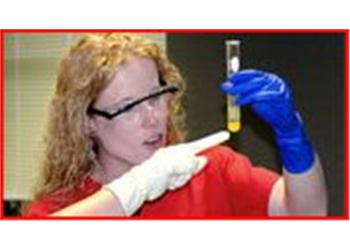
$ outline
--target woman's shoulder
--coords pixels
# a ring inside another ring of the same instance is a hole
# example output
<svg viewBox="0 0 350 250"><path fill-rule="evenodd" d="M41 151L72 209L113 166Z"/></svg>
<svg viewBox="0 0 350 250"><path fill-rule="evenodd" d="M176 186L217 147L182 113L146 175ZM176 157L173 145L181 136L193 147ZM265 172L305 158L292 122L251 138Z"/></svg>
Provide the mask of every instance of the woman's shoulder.
<svg viewBox="0 0 350 250"><path fill-rule="evenodd" d="M101 184L95 181L91 178L87 176L78 186L69 188L61 188L47 194L40 195L39 197L29 204L24 215L25 216L46 216L74 203L92 194L97 191L101 188Z"/></svg>
<svg viewBox="0 0 350 250"><path fill-rule="evenodd" d="M242 177L244 179L252 175L250 174L257 169L252 163L250 159L245 155L236 151L228 146L219 145L202 152L200 155L206 157L208 162L206 167L207 171L206 170L207 174L213 174L215 175L220 174L220 176L238 178Z"/></svg>
<svg viewBox="0 0 350 250"><path fill-rule="evenodd" d="M201 156L205 156L208 160L208 162L213 162L213 161L217 162L221 162L222 161L227 163L227 161L237 161L248 160L248 158L244 155L227 146L222 145L218 145L210 148L200 153Z"/></svg>

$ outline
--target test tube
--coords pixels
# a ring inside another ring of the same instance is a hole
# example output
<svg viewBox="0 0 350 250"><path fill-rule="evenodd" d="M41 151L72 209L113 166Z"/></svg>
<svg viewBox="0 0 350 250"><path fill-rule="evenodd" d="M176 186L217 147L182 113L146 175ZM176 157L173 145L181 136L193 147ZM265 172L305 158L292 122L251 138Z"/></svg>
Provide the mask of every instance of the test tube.
<svg viewBox="0 0 350 250"><path fill-rule="evenodd" d="M236 72L239 70L240 62L240 41L238 40L227 40L226 43L226 56L227 72L227 76L231 75L231 74ZM236 105L233 104L235 99L235 96L229 95L227 95L227 128L230 132L234 133L239 131L241 127L240 116L240 108Z"/></svg>

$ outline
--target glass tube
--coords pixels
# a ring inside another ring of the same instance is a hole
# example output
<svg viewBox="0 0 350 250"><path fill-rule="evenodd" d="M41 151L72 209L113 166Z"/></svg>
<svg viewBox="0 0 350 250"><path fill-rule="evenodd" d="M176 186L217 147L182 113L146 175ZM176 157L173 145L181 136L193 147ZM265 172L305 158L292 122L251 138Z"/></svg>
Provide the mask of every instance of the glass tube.
<svg viewBox="0 0 350 250"><path fill-rule="evenodd" d="M238 40L227 40L226 43L226 58L227 72L227 76L231 75L239 70L240 62L240 41ZM240 116L240 108L236 105L232 104L235 98L235 96L228 95L227 98L227 128L229 131L234 133L239 131L241 127Z"/></svg>

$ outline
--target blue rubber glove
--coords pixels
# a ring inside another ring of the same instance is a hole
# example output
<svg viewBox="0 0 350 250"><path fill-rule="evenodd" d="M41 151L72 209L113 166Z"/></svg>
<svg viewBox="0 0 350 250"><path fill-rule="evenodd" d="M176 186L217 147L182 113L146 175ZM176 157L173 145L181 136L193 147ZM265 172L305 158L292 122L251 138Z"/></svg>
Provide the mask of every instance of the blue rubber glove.
<svg viewBox="0 0 350 250"><path fill-rule="evenodd" d="M301 117L295 106L290 89L284 81L276 75L256 70L243 70L231 75L227 81L221 85L221 90L227 94L236 95L235 104L239 106L250 105L259 116L272 126L274 131L276 140L282 159L285 168L292 173L302 173L307 171L313 165L315 158L315 152L312 145L307 137Z"/></svg>

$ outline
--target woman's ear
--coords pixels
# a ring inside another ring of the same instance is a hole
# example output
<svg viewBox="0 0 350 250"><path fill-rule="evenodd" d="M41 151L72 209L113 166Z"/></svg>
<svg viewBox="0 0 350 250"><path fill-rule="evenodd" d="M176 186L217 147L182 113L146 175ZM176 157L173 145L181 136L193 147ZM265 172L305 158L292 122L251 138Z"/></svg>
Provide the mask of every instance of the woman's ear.
<svg viewBox="0 0 350 250"><path fill-rule="evenodd" d="M96 128L97 128L96 124L96 120L94 118L87 116L84 120L83 127L84 125L84 131L88 136L93 137L96 133Z"/></svg>

